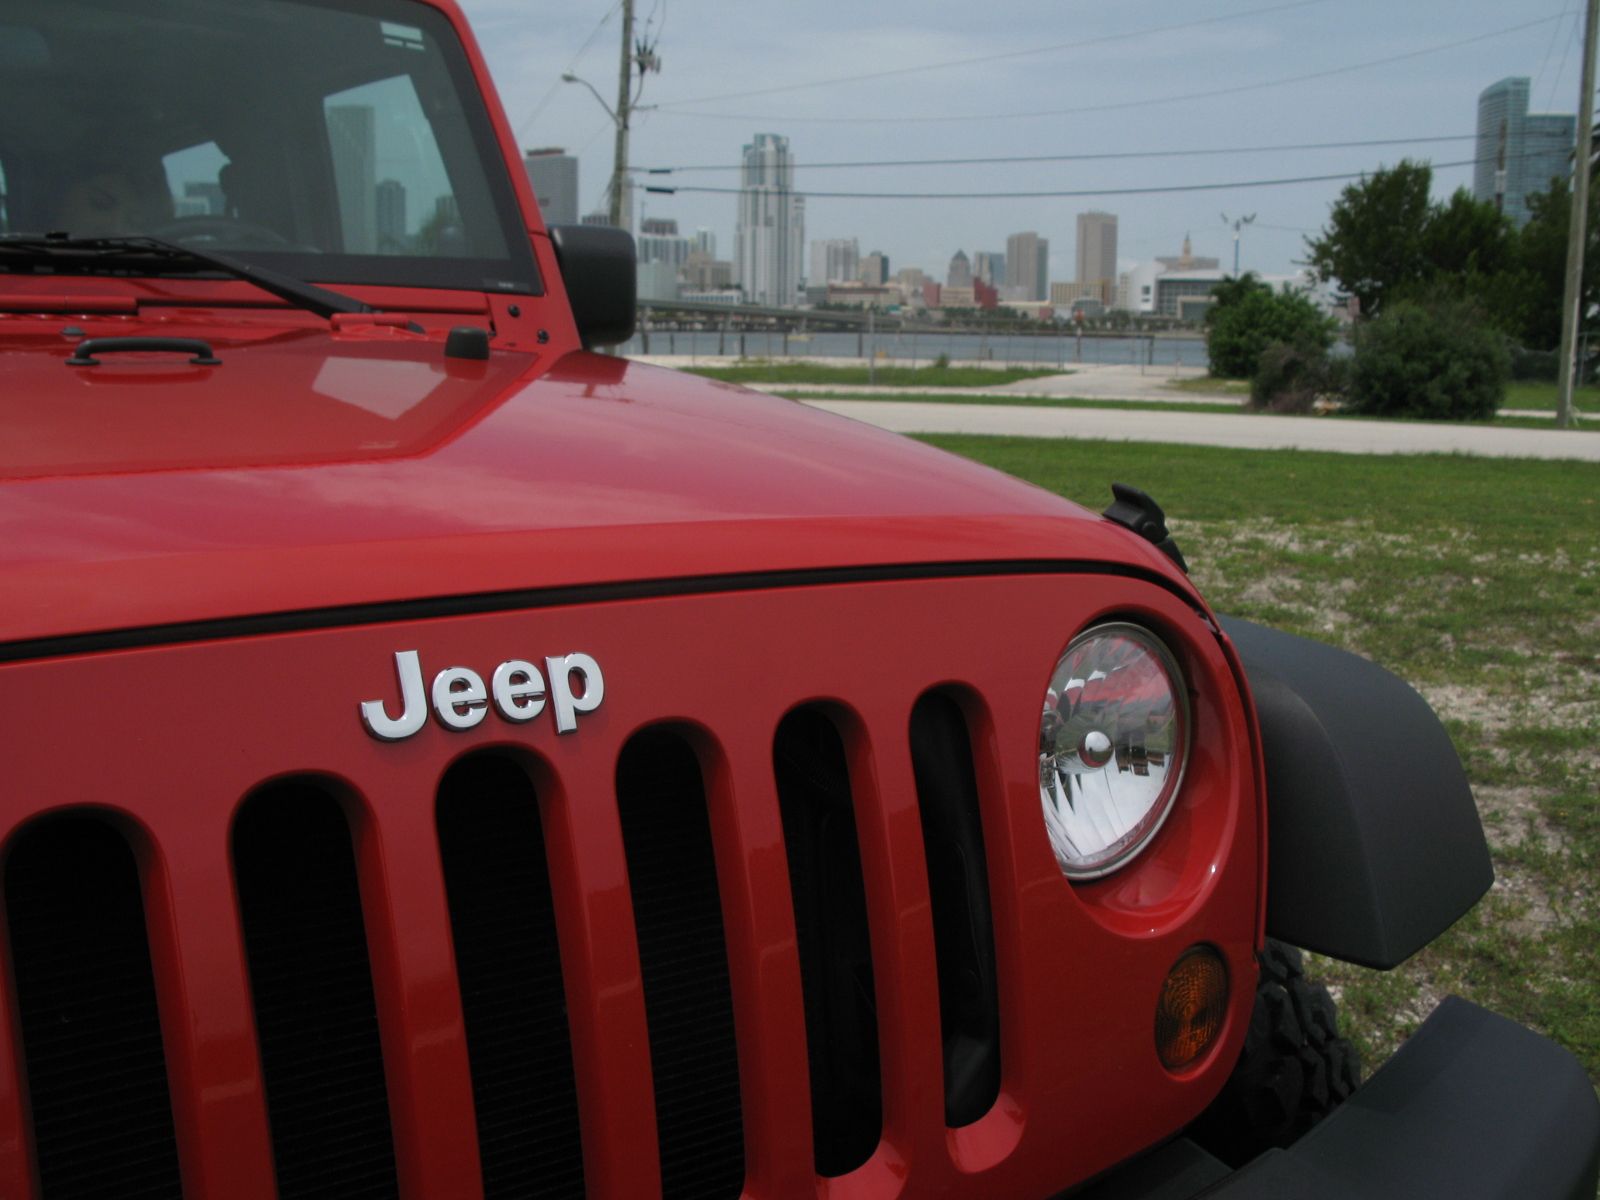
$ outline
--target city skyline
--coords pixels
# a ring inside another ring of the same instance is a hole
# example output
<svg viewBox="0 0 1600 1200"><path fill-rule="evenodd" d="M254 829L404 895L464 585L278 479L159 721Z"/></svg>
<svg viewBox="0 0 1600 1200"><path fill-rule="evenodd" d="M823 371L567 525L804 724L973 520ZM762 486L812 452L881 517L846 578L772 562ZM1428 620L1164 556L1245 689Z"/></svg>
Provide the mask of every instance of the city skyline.
<svg viewBox="0 0 1600 1200"><path fill-rule="evenodd" d="M637 176L640 184L737 187L738 148L759 130L789 137L799 191L807 192L807 239L852 237L941 279L956 248L1000 248L1009 232L1033 229L1060 248L1074 245L1076 213L1098 207L1119 213L1122 264L1169 252L1189 233L1198 253L1232 259L1232 235L1216 214L1237 209L1261 214L1243 234L1241 265L1265 273L1287 273L1304 254L1303 237L1318 232L1345 181L1184 194L1039 200L866 202L810 196L821 190L910 191L1064 190L1279 178L1376 169L1408 156L1448 162L1473 159L1477 97L1507 75L1531 77L1535 111L1573 111L1577 93L1576 15L1514 12L1488 0L1271 4L1269 0L1216 0L1111 8L1066 0L1018 0L1003 23L946 0L915 6L896 0L869 7L821 0L777 24L755 7L704 11L678 6L656 27L663 70L648 81L634 126L631 159L639 167L718 165L724 169L691 176ZM581 211L600 205L610 172L611 120L585 88L558 83L567 70L614 94L617 22L599 26L610 0L582 0L530 19L515 0L465 0L522 148L562 144L583 160ZM810 163L891 159L1146 152L1155 157L967 167L821 170ZM647 194L639 187L638 209L732 236L736 207L732 195ZM1177 157L1154 152L1439 136L1454 139L1398 146ZM875 79L689 105L688 100L908 69ZM1436 196L1472 184L1473 170L1465 165L1436 171ZM1012 57L924 71L915 68L987 55ZM980 121L985 114L1059 112L1066 114ZM1367 68L1346 68L1403 55L1418 56ZM1071 41L1081 48L1034 52ZM1150 101L1202 93L1196 100Z"/></svg>
<svg viewBox="0 0 1600 1200"><path fill-rule="evenodd" d="M1546 191L1553 176L1570 174L1570 157L1576 141L1577 117L1572 113L1530 111L1530 80L1526 77L1507 77L1484 89L1478 103L1473 194L1477 200L1494 204L1518 225L1525 224L1530 214L1526 200L1529 194Z"/></svg>

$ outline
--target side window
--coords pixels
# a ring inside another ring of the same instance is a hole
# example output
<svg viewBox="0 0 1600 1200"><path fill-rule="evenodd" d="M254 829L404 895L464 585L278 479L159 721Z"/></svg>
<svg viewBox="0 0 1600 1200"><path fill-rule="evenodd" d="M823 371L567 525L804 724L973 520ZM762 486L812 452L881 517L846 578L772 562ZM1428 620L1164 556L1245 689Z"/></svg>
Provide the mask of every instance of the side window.
<svg viewBox="0 0 1600 1200"><path fill-rule="evenodd" d="M4 159L0 159L0 233L6 233L13 232L7 205L7 183Z"/></svg>
<svg viewBox="0 0 1600 1200"><path fill-rule="evenodd" d="M171 199L173 216L177 219L225 215L227 208L222 184L223 170L230 162L215 142L207 141L164 155L162 165Z"/></svg>
<svg viewBox="0 0 1600 1200"><path fill-rule="evenodd" d="M424 112L411 76L403 73L327 96L323 108L332 159L344 253L458 256L466 252L460 210L430 122Z"/></svg>

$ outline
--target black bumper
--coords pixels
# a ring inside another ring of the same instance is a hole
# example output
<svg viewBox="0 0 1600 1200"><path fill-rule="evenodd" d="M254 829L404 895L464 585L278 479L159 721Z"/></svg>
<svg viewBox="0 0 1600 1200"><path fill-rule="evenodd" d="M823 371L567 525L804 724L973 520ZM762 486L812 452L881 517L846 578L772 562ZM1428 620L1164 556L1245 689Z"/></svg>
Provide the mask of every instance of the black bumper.
<svg viewBox="0 0 1600 1200"><path fill-rule="evenodd" d="M1182 1140L1122 1169L1075 1196L1075 1200L1407 1200L1430 1197L1473 1200L1594 1200L1600 1168L1600 1100L1581 1066L1567 1051L1536 1033L1453 996L1442 1003L1419 1031L1347 1102L1291 1148L1268 1152L1234 1173Z"/></svg>

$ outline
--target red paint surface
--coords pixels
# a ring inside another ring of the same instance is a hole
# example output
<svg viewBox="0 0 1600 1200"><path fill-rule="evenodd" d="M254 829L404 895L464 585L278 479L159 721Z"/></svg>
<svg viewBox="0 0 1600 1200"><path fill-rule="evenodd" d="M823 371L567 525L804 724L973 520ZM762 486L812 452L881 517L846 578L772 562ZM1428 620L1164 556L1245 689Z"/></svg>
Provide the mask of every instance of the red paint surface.
<svg viewBox="0 0 1600 1200"><path fill-rule="evenodd" d="M58 334L23 345L0 316L0 423L13 432L0 447L0 636L6 641L291 610L563 585L815 567L1008 559L1129 561L1172 577L1177 572L1143 541L1044 492L896 436L726 385L592 355L494 354L486 364L444 359L441 337L380 326L342 334L304 327L297 317L254 313L247 323L215 309L205 320L163 317L162 332L208 338L224 365L196 368L177 355L110 356L101 367L66 367L70 344ZM87 333L99 336L112 321L82 321ZM149 331L153 322L128 319L128 330Z"/></svg>
<svg viewBox="0 0 1600 1200"><path fill-rule="evenodd" d="M214 1196L255 1195L270 1171L248 991L244 985L226 832L237 803L264 781L302 773L338 780L352 816L402 1181L407 1196L473 1195L476 1175L469 1077L432 816L437 783L460 755L496 747L528 765L544 815L592 1196L639 1197L655 1189L654 1110L645 1009L613 783L620 750L638 729L664 721L687 729L706 778L728 945L745 1110L748 1196L1043 1196L1135 1153L1186 1123L1221 1084L1243 1032L1253 992L1259 834L1250 735L1223 650L1200 616L1161 587L1123 578L1070 575L840 585L606 603L190 644L0 665L0 721L8 731L8 785L0 801L0 841L38 812L92 803L124 815L149 845L146 886L152 893L158 979L169 1042L188 1048L170 1071L183 1162ZM804 1023L790 894L772 773L773 733L792 706L813 701L835 713L849 750L878 995L886 1122L878 1152L856 1173L822 1182L811 1174ZM1146 621L1167 637L1196 693L1195 745L1178 810L1135 864L1095 885L1071 886L1054 864L1039 811L1035 741L1040 699L1053 661L1074 633L1112 611ZM944 1128L932 916L906 734L915 700L933 686L958 688L973 732L996 935L1002 1043L1001 1099L987 1117L957 1132ZM516 727L492 714L465 734L431 723L403 743L378 743L360 728L357 703L378 697L395 706L394 651L417 649L425 672L581 648L603 665L607 697L570 735L557 735L550 714ZM1235 994L1222 1045L1193 1071L1169 1076L1154 1054L1153 1017L1162 977L1183 950L1199 940L1218 946L1229 964ZM0 1086L0 1130L17 1127L17 1090Z"/></svg>
<svg viewBox="0 0 1600 1200"><path fill-rule="evenodd" d="M1261 908L1260 775L1238 678L1175 568L1143 540L1054 496L892 435L739 389L580 352L560 279L505 116L490 91L489 108L547 290L541 297L347 287L384 315L321 321L234 281L0 278L0 643L388 601L813 568L1006 562L1130 565L1169 584L1082 573L820 586L568 606L27 660L0 665L0 720L8 745L0 843L41 812L95 805L129 828L141 866L181 1162L191 1197L270 1196L272 1172L264 1094L228 852L232 812L261 782L304 773L337 780L352 823L402 1189L407 1197L480 1195L470 1079L432 810L438 780L461 754L495 747L524 763L540 796L568 1001L590 1196L632 1198L660 1190L646 1015L614 788L617 754L638 729L666 720L687 731L705 776L728 945L746 1136L747 1197L1044 1196L1128 1157L1184 1125L1222 1084L1248 1017ZM877 1153L850 1176L819 1181L812 1171L803 1001L771 756L774 730L792 706L813 701L835 713L849 750L878 992L885 1123ZM1104 881L1074 888L1054 865L1039 812L1035 743L1041 696L1055 658L1075 633L1108 615L1144 620L1173 646L1194 689L1194 751L1177 810L1138 862ZM907 727L916 698L935 685L955 689L974 739L999 968L1003 1075L999 1102L973 1126L944 1128L934 946ZM492 716L467 734L430 724L406 743L378 744L359 728L356 703L394 691L393 652L419 649L425 670L584 650L606 670L606 703L564 738L544 719L515 728ZM1218 946L1231 967L1235 997L1220 1047L1181 1078L1161 1070L1152 1045L1153 1008L1165 970L1197 940ZM0 1193L28 1197L34 1189L24 1075L14 1030L0 1041ZM108 356L93 369L64 365L80 336L199 336L223 361L206 369L173 355ZM446 360L444 334L462 323L490 329L495 352L486 364ZM14 1026L9 989L0 989L0 1030Z"/></svg>

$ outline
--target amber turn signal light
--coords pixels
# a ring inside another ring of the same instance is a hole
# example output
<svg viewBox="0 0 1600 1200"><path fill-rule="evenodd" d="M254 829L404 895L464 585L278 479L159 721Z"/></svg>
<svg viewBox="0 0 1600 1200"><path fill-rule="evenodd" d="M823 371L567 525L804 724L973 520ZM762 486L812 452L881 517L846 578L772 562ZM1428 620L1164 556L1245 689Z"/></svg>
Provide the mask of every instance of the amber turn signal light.
<svg viewBox="0 0 1600 1200"><path fill-rule="evenodd" d="M1228 981L1226 966L1216 949L1199 944L1186 950L1173 966L1163 984L1156 1012L1155 1037L1158 1054L1164 1067L1175 1072L1194 1064L1211 1047L1222 1026L1227 1007Z"/></svg>

